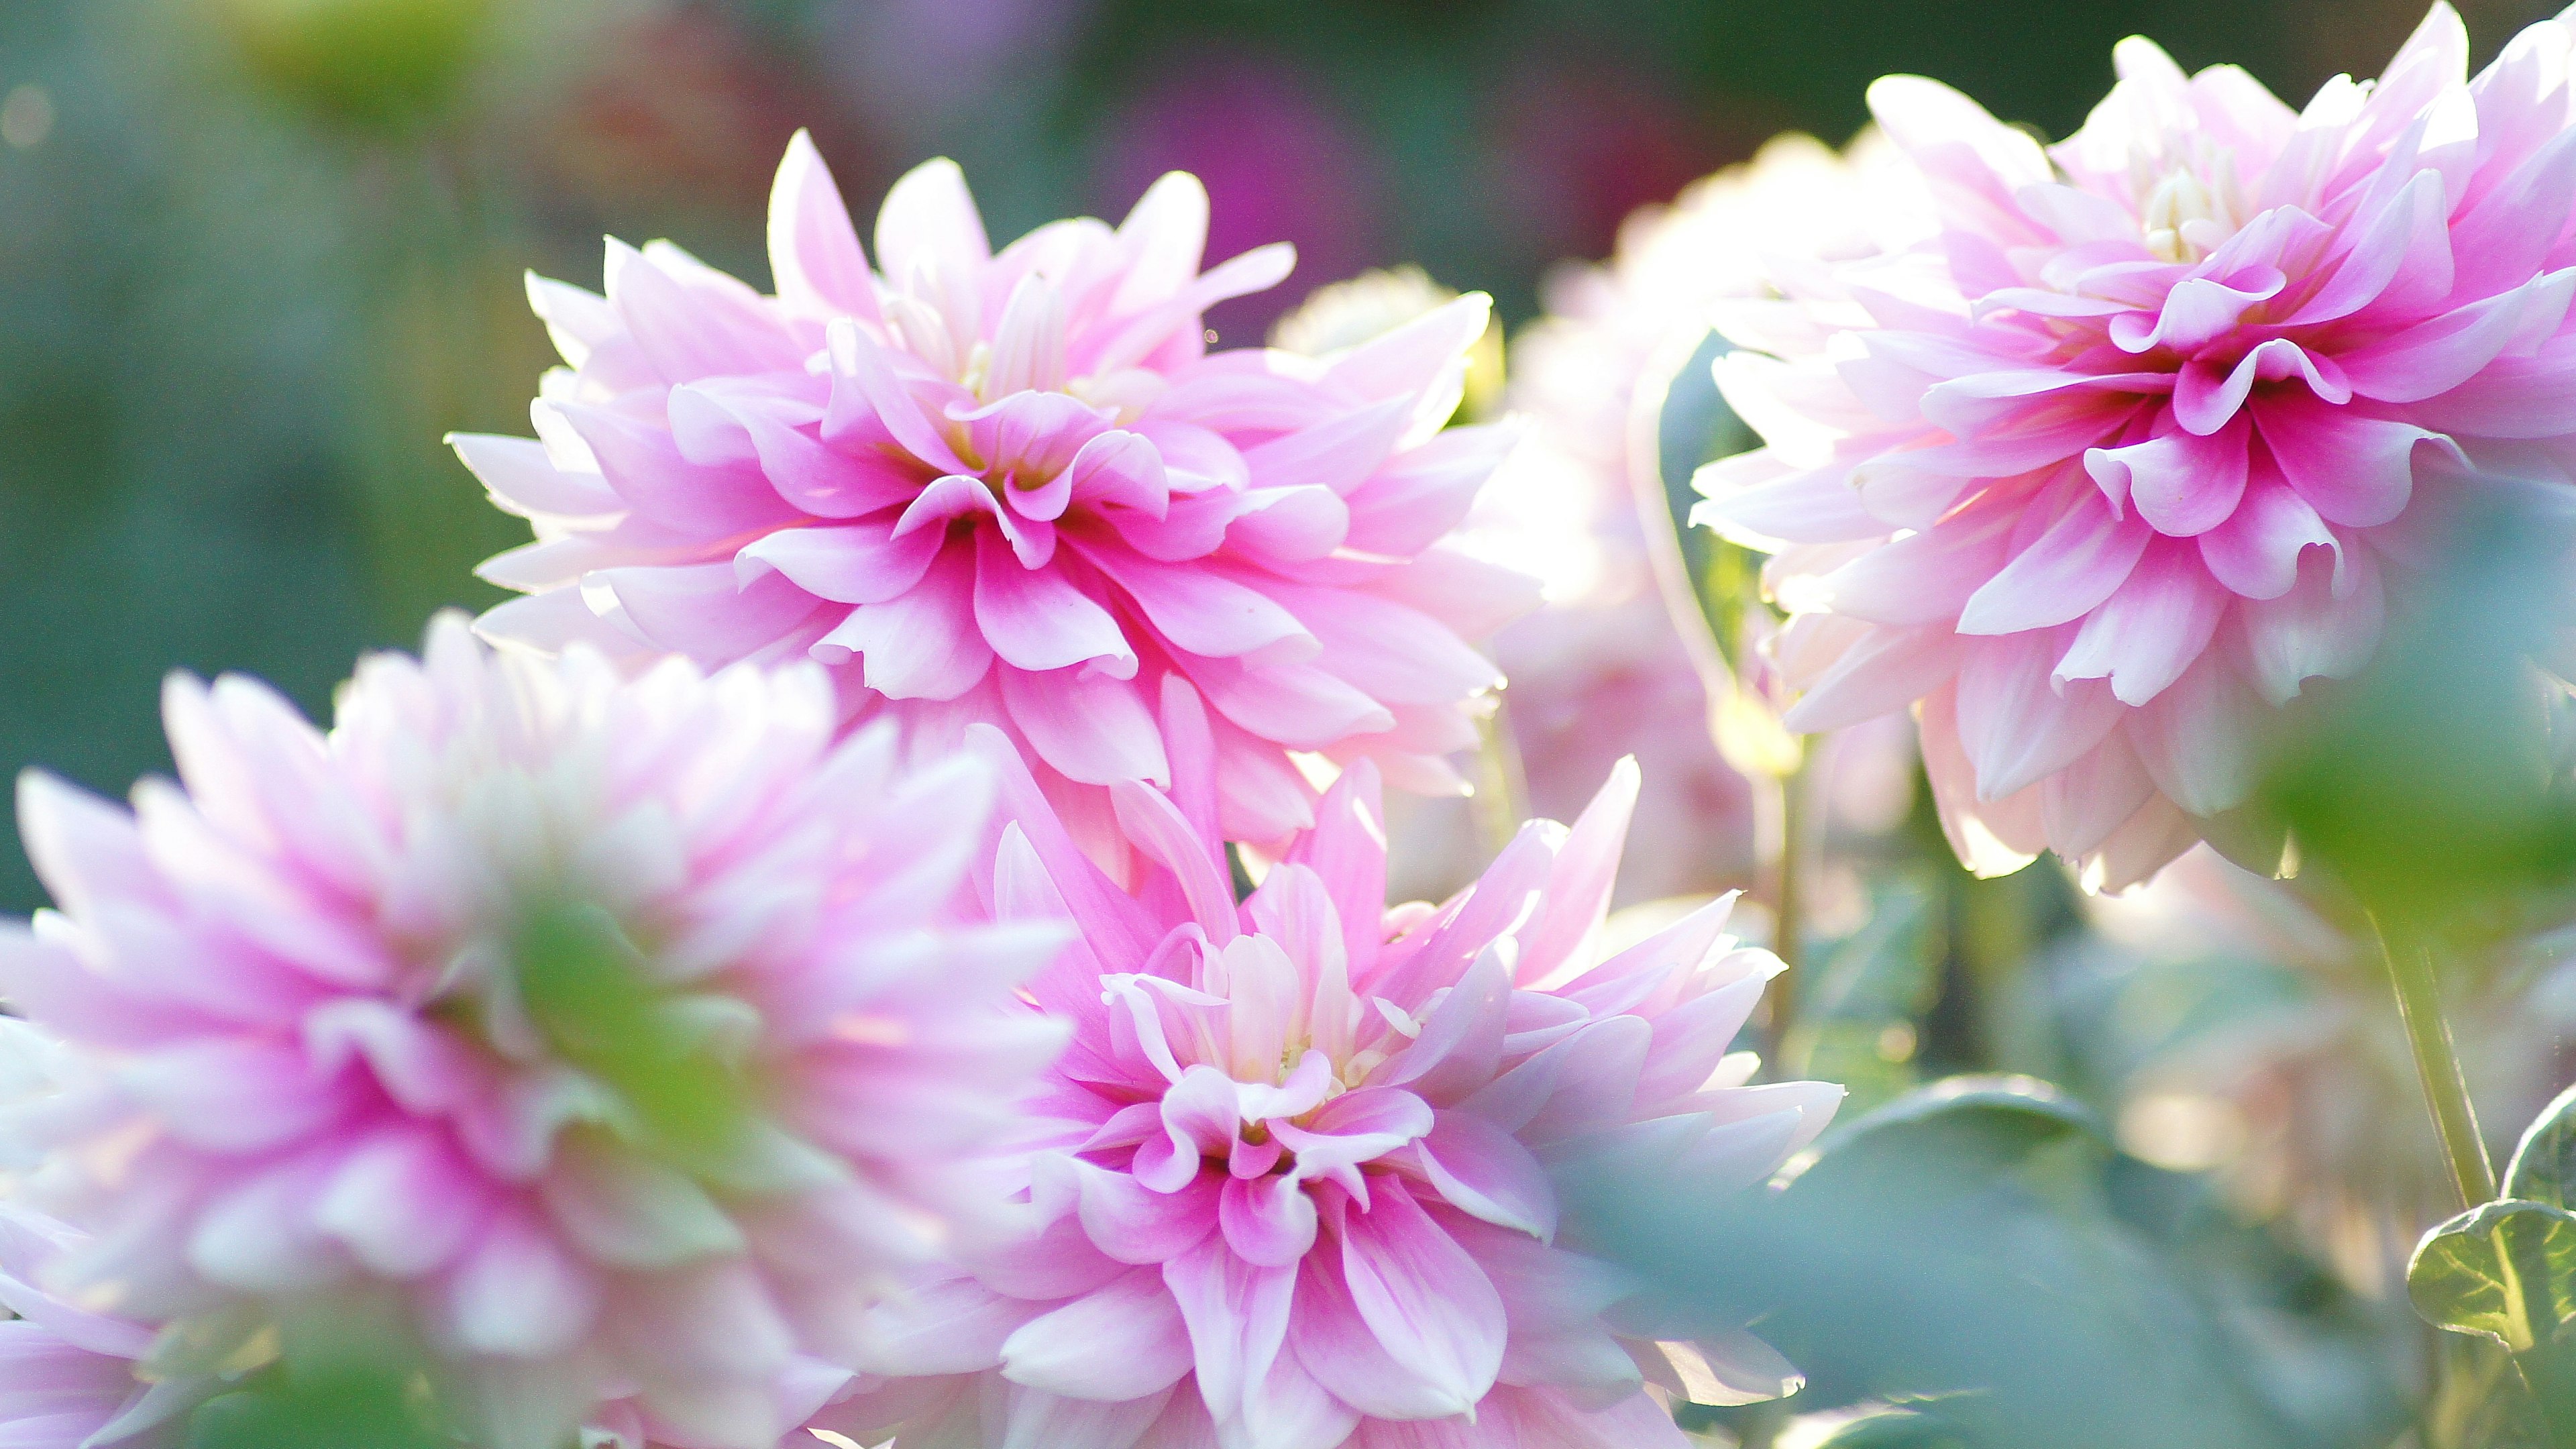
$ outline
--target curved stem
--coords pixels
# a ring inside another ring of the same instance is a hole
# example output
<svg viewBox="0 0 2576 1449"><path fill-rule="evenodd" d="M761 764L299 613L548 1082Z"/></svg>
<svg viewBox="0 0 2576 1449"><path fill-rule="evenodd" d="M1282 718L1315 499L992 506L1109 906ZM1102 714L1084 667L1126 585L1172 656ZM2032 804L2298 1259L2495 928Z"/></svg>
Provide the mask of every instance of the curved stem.
<svg viewBox="0 0 2576 1449"><path fill-rule="evenodd" d="M1626 444L1629 481L1651 569L1660 598L1713 711L1733 685L1733 678L1690 572L1673 518L1662 467L1662 417L1672 384L1697 351L1707 332L1682 328L1665 341L1640 374L1630 400Z"/></svg>
<svg viewBox="0 0 2576 1449"><path fill-rule="evenodd" d="M2419 1077L2462 1208L2473 1208L2494 1199L2496 1183L2440 997L2429 943L2415 932L2394 929L2374 915L2371 922L2379 938Z"/></svg>
<svg viewBox="0 0 2576 1449"><path fill-rule="evenodd" d="M1805 867L1812 852L1814 750L1809 750L1796 770L1781 778L1781 849L1773 901L1775 919L1773 948L1784 967L1768 992L1767 1053L1776 1074L1804 1070L1789 1061L1788 1040L1794 1021L1804 962Z"/></svg>

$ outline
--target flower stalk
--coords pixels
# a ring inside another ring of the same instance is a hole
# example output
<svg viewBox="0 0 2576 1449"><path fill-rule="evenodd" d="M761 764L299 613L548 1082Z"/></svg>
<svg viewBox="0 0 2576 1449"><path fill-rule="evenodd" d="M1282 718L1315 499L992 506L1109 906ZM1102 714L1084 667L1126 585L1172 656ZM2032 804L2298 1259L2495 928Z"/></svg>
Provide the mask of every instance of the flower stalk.
<svg viewBox="0 0 2576 1449"><path fill-rule="evenodd" d="M1773 950L1784 966L1768 992L1767 1051L1774 1073L1790 1070L1789 1037L1794 1024L1804 957L1804 922L1808 858L1813 854L1814 814L1814 751L1810 750L1795 769L1779 778L1781 805L1780 851L1772 903L1775 917Z"/></svg>
<svg viewBox="0 0 2576 1449"><path fill-rule="evenodd" d="M2451 1177L2464 1209L2495 1199L2496 1179L2478 1125L2448 1021L2443 1011L2429 943L2418 932L2393 927L2374 916L2373 925L2378 936L2416 1068Z"/></svg>

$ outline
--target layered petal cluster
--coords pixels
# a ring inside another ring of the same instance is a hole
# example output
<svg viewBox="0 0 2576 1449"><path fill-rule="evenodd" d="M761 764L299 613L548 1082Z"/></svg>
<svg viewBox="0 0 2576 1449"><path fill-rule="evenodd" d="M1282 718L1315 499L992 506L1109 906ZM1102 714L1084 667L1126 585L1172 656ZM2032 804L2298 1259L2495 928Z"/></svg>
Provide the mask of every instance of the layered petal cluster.
<svg viewBox="0 0 2576 1449"><path fill-rule="evenodd" d="M486 633L546 647L585 638L611 649L676 651L704 664L811 656L832 668L850 716L899 718L915 751L948 751L973 721L1001 727L1095 839L1113 842L1104 787L1119 779L1171 779L1154 707L1164 678L1185 678L1214 706L1224 827L1231 838L1278 843L1310 822L1314 795L1291 752L1376 760L1389 779L1427 793L1461 788L1445 757L1474 744L1474 715L1500 676L1466 643L1526 606L1527 582L1441 546L1511 441L1499 428L1445 429L1490 305L1471 295L1365 345L1318 359L1266 348L1209 352L1205 308L1277 284L1293 265L1289 247L1266 246L1200 272L1208 200L1191 176L1164 176L1116 229L1089 218L1050 223L995 253L956 166L932 161L895 185L877 219L873 267L815 150L800 136L779 174L769 232L778 293L767 297L665 245L609 248L604 297L545 281L532 294L571 367L550 373L535 411L539 441L468 436L457 445L500 504L533 520L539 541L488 562L485 577L531 594L485 616Z"/></svg>
<svg viewBox="0 0 2576 1449"><path fill-rule="evenodd" d="M1906 235L1919 208L1907 207L1896 155L1873 131L1843 155L1799 134L1774 139L1751 161L1699 180L1668 204L1644 208L1622 225L1613 257L1553 274L1543 292L1547 313L1513 340L1510 397L1530 431L1470 514L1465 545L1543 581L1543 605L1494 637L1494 653L1512 681L1505 712L1524 764L1534 811L1573 812L1617 757L1634 753L1658 788L1640 802L1622 890L1639 898L1714 889L1749 875L1753 803L1748 785L1711 744L1709 702L1656 589L1632 474L1632 405L1649 372L1679 366L1709 333L1716 303L1770 295L1766 259L1779 253L1858 256Z"/></svg>
<svg viewBox="0 0 2576 1449"><path fill-rule="evenodd" d="M2143 879L2250 794L2263 738L2308 680L2354 674L2454 508L2497 477L2563 491L2576 467L2576 242L2568 236L2576 176L2566 22L2532 26L2472 81L2459 18L2439 5L2374 85L2338 78L2295 113L2232 66L2188 76L2142 38L2117 48L2118 85L2075 136L2048 150L1934 81L1894 76L1872 87L1872 111L1932 198L1938 228L1917 244L1855 259L1802 258L1774 269L1778 297L1726 308L1727 334L1747 349L1720 364L1726 396L1769 446L1704 474L1703 517L1741 540L1777 550L1770 586L1796 614L1780 659L1805 693L1790 722L1819 730L1918 704L1924 756L1955 846L1979 870L2007 870L2052 847L2109 888Z"/></svg>
<svg viewBox="0 0 2576 1449"><path fill-rule="evenodd" d="M15 1316L0 1318L0 1442L21 1449L173 1449L184 1442L185 1415L203 1399L203 1384L187 1380L147 1385L134 1370L152 1346L154 1334L145 1326L79 1308L40 1288L32 1279L42 1263L80 1241L71 1229L18 1203L0 1200L0 1313ZM0 1033L15 1038L26 1029L19 1023L0 1022Z"/></svg>
<svg viewBox="0 0 2576 1449"><path fill-rule="evenodd" d="M1668 1344L1622 1334L1629 1284L1555 1241L1560 1213L1550 1168L1622 1147L1689 1168L1716 1190L1758 1183L1825 1125L1841 1089L1811 1081L1748 1087L1755 1060L1728 1048L1779 962L1724 935L1726 900L1605 961L1593 949L1638 786L1624 765L1574 828L1531 822L1474 887L1445 904L1383 908L1386 864L1373 766L1357 764L1322 801L1319 821L1238 905L1218 835L1203 707L1176 684L1164 709L1179 782L1169 795L1132 782L1114 791L1119 826L1150 869L1123 890L1085 858L1027 776L1005 785L1011 814L989 880L1000 919L1075 923L1082 941L1032 988L1046 1009L1078 1024L1042 1106L1054 1132L1028 1166L1033 1235L889 1306L869 1366L890 1380L817 1421L860 1439L898 1425L906 1442L1119 1449L1214 1445L1290 1449L1463 1443L1634 1448L1685 1443L1646 1383L1735 1403L1794 1387L1795 1373L1748 1333Z"/></svg>
<svg viewBox="0 0 2576 1449"><path fill-rule="evenodd" d="M363 662L326 735L255 681L172 679L164 708L180 782L138 785L131 813L34 774L21 786L20 827L59 908L0 935L0 997L69 1053L68 1084L7 1114L5 1140L31 1201L88 1235L41 1264L40 1281L72 1303L158 1326L177 1361L253 1365L281 1322L385 1303L458 1382L481 1441L503 1449L556 1449L598 1402L627 1396L660 1441L690 1449L765 1449L844 1384L865 1311L889 1282L989 1215L991 1155L1062 1032L1018 1007L1015 988L1062 945L1054 927L972 923L967 874L988 837L993 778L973 757L906 775L887 729L845 736L823 671L735 669L711 678L674 659L631 681L586 648L552 662L489 653L454 614L433 624L425 653Z"/></svg>

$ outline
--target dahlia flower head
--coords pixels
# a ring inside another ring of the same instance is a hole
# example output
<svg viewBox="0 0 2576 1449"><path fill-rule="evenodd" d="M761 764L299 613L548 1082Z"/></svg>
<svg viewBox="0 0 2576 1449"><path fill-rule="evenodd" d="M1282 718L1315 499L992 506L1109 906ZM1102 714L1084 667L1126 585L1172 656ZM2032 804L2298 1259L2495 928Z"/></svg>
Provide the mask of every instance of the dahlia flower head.
<svg viewBox="0 0 2576 1449"><path fill-rule="evenodd" d="M1163 176L1116 229L1090 218L1053 222L994 253L958 168L933 160L897 182L877 219L873 270L820 156L800 135L778 174L769 229L777 296L763 296L666 244L608 249L604 296L536 280L531 294L570 366L550 373L534 410L540 441L464 436L455 443L501 506L531 518L539 541L487 562L484 577L529 594L484 616L484 633L547 648L586 638L611 651L675 651L706 665L812 656L831 669L849 717L898 719L917 754L953 751L970 722L1002 728L1092 840L1115 843L1105 787L1120 779L1171 780L1155 714L1161 680L1184 677L1214 706L1223 825L1230 839L1278 843L1310 822L1315 792L1291 754L1376 760L1388 778L1425 793L1464 793L1448 756L1469 747L1497 671L1465 642L1526 607L1527 581L1440 546L1512 440L1501 427L1446 429L1490 303L1469 295L1370 343L1318 359L1265 348L1209 352L1203 309L1277 284L1294 264L1289 246L1267 245L1200 272L1208 198L1190 175Z"/></svg>
<svg viewBox="0 0 2576 1449"><path fill-rule="evenodd" d="M1112 792L1121 829L1149 869L1123 890L1087 859L996 734L980 744L1005 772L1008 819L987 883L1000 920L1075 924L1081 939L1031 987L1044 1009L1076 1024L1037 1111L1053 1125L1027 1163L1028 1237L887 1302L865 1389L814 1422L867 1443L893 1427L902 1443L1058 1449L1300 1449L1466 1443L1678 1449L1687 1442L1644 1384L1714 1402L1747 1402L1793 1390L1796 1373L1749 1333L1693 1340L1624 1314L1634 1286L1562 1245L1551 1168L1610 1158L1723 1191L1760 1182L1823 1128L1842 1089L1813 1081L1746 1086L1757 1062L1728 1047L1780 962L1723 934L1731 897L1602 962L1594 949L1639 777L1624 764L1575 826L1530 822L1476 885L1445 904L1384 908L1386 862L1374 765L1357 763L1322 800L1318 820L1238 905L1221 839L1205 711L1191 690L1167 683L1164 731L1176 748L1173 792L1130 782Z"/></svg>
<svg viewBox="0 0 2576 1449"><path fill-rule="evenodd" d="M2569 334L2576 162L2565 20L2530 27L2472 82L2461 21L2438 5L2374 85L2338 77L2295 113L2233 66L2187 75L2143 38L2117 47L2118 84L2075 136L2048 150L1935 81L1891 76L1871 88L1871 107L1931 210L1922 239L1865 256L1792 258L1773 268L1777 297L1722 306L1723 330L1744 349L1719 363L1725 396L1769 446L1703 472L1701 520L1775 554L1768 586L1796 618L1779 645L1781 667L1804 692L1788 722L1819 731L1913 705L1943 821L1964 862L1995 874L2053 848L2107 890L2143 880L2251 793L2267 736L2308 680L2356 673L2460 506L2505 478L2558 493L2576 461L2576 337Z"/></svg>
<svg viewBox="0 0 2576 1449"><path fill-rule="evenodd" d="M489 652L450 614L433 623L424 654L364 660L325 735L256 681L171 679L163 703L180 782L144 781L129 813L34 773L21 781L20 828L58 907L0 934L0 999L58 1045L55 1088L0 1111L0 1158L22 1200L85 1236L33 1270L67 1304L159 1328L155 1370L164 1377L254 1362L274 1326L388 1303L493 1449L553 1449L608 1400L674 1449L766 1449L844 1385L869 1304L901 1273L993 1227L994 1155L1019 1128L1016 1103L1063 1034L1017 1005L1016 986L1063 944L1056 927L971 921L969 871L988 837L992 773L971 756L907 774L887 728L843 735L831 686L815 666L702 674L674 658L631 680L585 647L552 661Z"/></svg>
<svg viewBox="0 0 2576 1449"><path fill-rule="evenodd" d="M204 1397L198 1380L148 1384L136 1377L135 1366L154 1345L152 1329L114 1316L87 1311L40 1287L33 1278L42 1263L81 1242L77 1232L19 1202L0 1197L0 1443L16 1449L176 1449L183 1442L186 1416ZM0 1105L56 1085L43 1064L63 1048L23 1022L0 1017Z"/></svg>

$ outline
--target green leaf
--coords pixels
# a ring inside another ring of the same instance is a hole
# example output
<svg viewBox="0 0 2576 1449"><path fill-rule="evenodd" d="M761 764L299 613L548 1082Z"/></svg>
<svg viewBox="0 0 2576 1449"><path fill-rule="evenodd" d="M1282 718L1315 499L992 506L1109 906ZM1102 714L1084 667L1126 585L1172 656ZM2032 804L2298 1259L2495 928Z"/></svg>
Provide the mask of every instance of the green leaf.
<svg viewBox="0 0 2576 1449"><path fill-rule="evenodd" d="M1975 1074L1950 1077L1915 1090L1847 1124L1837 1124L1817 1146L1818 1160L1860 1151L1886 1137L1916 1137L1928 1131L1974 1139L1986 1149L1980 1157L2013 1157L2068 1138L2080 1138L2108 1152L2111 1140L2103 1123L2092 1110L2050 1082L2014 1074Z"/></svg>
<svg viewBox="0 0 2576 1449"><path fill-rule="evenodd" d="M2534 1202L2565 1210L2576 1210L2576 1156L2576 1086L2571 1086L2544 1109L2527 1129L2506 1169L2503 1197Z"/></svg>
<svg viewBox="0 0 2576 1449"><path fill-rule="evenodd" d="M2407 1273L2408 1293L2419 1315L2440 1328L2492 1337L2519 1355L2552 1342L2576 1317L2576 1214L2542 1202L2509 1200L2486 1204L2436 1227L2419 1243Z"/></svg>

